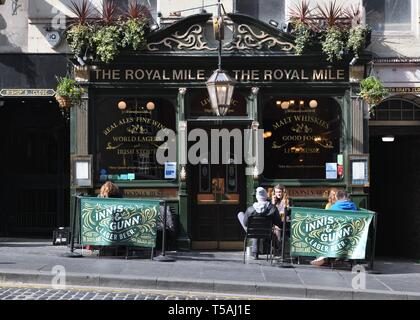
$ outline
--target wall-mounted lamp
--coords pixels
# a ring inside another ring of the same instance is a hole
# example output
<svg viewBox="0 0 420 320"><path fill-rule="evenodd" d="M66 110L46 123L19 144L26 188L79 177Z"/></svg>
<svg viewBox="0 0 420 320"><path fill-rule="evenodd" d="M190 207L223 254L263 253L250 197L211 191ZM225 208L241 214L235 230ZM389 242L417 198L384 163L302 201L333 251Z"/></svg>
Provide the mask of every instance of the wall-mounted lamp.
<svg viewBox="0 0 420 320"><path fill-rule="evenodd" d="M147 110L152 111L155 109L155 104L152 102L148 102L146 105Z"/></svg>
<svg viewBox="0 0 420 320"><path fill-rule="evenodd" d="M299 104L301 107L304 106L304 102L305 101L301 100L300 99Z"/></svg>
<svg viewBox="0 0 420 320"><path fill-rule="evenodd" d="M180 180L183 182L185 182L187 178L187 174L186 171L185 166L182 166L181 170L180 171Z"/></svg>
<svg viewBox="0 0 420 320"><path fill-rule="evenodd" d="M289 101L283 101L281 104L281 109L286 110L288 109L290 104Z"/></svg>
<svg viewBox="0 0 420 320"><path fill-rule="evenodd" d="M257 95L259 92L259 87L253 87L251 88L251 92L253 95Z"/></svg>
<svg viewBox="0 0 420 320"><path fill-rule="evenodd" d="M258 170L257 166L255 166L253 172L253 178L254 180L258 180L259 178Z"/></svg>
<svg viewBox="0 0 420 320"><path fill-rule="evenodd" d="M86 64L84 60L80 57L78 55L77 59L77 63L78 62L80 66L85 66Z"/></svg>
<svg viewBox="0 0 420 320"><path fill-rule="evenodd" d="M391 135L386 135L388 136L383 136L382 138L382 142L394 142L395 138L395 137Z"/></svg>
<svg viewBox="0 0 420 320"><path fill-rule="evenodd" d="M127 105L125 101L119 101L118 104L118 109L123 110L125 110L127 107Z"/></svg>
<svg viewBox="0 0 420 320"><path fill-rule="evenodd" d="M154 25L153 23L150 27L150 31L154 32L155 31L159 29L160 27L156 22Z"/></svg>
<svg viewBox="0 0 420 320"><path fill-rule="evenodd" d="M214 71L206 83L213 112L218 116L224 116L227 112L230 107L230 105L234 90L235 82L226 72L222 70L221 65L222 44L223 34L223 20L221 16L221 5L220 0L218 0L218 16L214 20L213 25L216 37L219 43L218 48L218 69Z"/></svg>
<svg viewBox="0 0 420 320"><path fill-rule="evenodd" d="M309 104L310 108L316 108L318 106L318 102L315 100L310 100Z"/></svg>
<svg viewBox="0 0 420 320"><path fill-rule="evenodd" d="M354 58L350 61L349 65L352 66L356 64L358 59L357 57L352 57Z"/></svg>

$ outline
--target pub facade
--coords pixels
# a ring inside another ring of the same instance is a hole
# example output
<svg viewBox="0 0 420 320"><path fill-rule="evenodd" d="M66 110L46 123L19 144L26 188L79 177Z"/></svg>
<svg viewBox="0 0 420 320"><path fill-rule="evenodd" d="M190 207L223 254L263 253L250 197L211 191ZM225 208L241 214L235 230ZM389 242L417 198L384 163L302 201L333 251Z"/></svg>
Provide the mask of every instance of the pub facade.
<svg viewBox="0 0 420 320"><path fill-rule="evenodd" d="M82 105L71 108L71 141L72 195L79 193L96 194L103 183L109 180L117 183L127 198L151 198L167 200L176 216L177 226L176 249L234 249L242 247L243 231L237 219L237 213L244 210L255 201L255 188L260 185L268 189L279 183L285 185L294 206L324 207L326 199L324 194L327 189L333 187L350 191L353 200L361 207L368 208L368 167L352 166L352 160L364 160L367 121L363 102L357 95L358 83L365 75L365 66L370 57L361 55L355 65L350 65L351 56L334 63L328 63L319 48L314 48L310 54L296 55L294 42L290 35L249 16L238 14L227 14L228 27L222 49L222 66L236 82L230 109L224 117L213 114L205 83L217 66L217 45L209 30L210 14L203 13L187 17L149 34L146 49L138 53L122 52L114 62L107 64L93 63L83 67L73 60L74 77L86 90ZM79 182L77 175L78 163L87 160L90 169L85 184ZM258 165L248 159L247 152L262 161ZM162 142L156 135L163 131L175 133L166 135ZM162 147L176 145L175 151L168 147L164 153ZM159 154L167 157L165 161L158 161Z"/></svg>

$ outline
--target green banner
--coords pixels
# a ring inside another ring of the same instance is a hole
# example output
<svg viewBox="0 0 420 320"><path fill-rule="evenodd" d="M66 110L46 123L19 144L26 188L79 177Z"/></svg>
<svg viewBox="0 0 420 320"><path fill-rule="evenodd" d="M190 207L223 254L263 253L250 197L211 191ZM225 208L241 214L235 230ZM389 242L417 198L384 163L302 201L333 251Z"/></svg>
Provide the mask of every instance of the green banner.
<svg viewBox="0 0 420 320"><path fill-rule="evenodd" d="M80 210L81 224L81 243L85 245L99 245L103 246L110 245L123 245L145 247L155 247L156 241L156 232L158 215L160 210L160 201L132 199L92 198L81 197L81 206Z"/></svg>
<svg viewBox="0 0 420 320"><path fill-rule="evenodd" d="M294 207L292 208L291 233L291 255L296 256L321 256L334 258L357 259L365 259L366 246L369 228L374 213L366 210L358 211L341 211Z"/></svg>

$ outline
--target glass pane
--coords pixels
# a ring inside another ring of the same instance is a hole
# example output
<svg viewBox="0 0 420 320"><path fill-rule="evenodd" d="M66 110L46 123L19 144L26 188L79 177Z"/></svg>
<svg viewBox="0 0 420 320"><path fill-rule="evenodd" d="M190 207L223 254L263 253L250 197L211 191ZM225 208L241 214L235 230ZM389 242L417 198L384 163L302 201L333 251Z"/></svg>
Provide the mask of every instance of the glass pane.
<svg viewBox="0 0 420 320"><path fill-rule="evenodd" d="M272 179L325 179L326 175L325 171L326 163L337 163L337 156L340 152L341 114L339 105L335 100L328 98L306 97L284 97L278 96L268 100L265 104L263 113L264 145L264 177ZM318 102L317 107L309 107L309 101L314 99ZM279 101L289 101L288 107L283 106Z"/></svg>
<svg viewBox="0 0 420 320"><path fill-rule="evenodd" d="M256 18L257 16L258 18L258 1L252 0L237 0L236 3L236 11L239 13L249 15Z"/></svg>
<svg viewBox="0 0 420 320"><path fill-rule="evenodd" d="M156 152L161 143L156 141L156 134L159 130L167 128L175 130L175 109L172 103L166 99L151 97L119 97L100 95L95 101L95 108L96 152L96 167L95 178L102 182L107 180L120 181L143 180L164 180L164 166L157 162ZM156 105L153 111L147 110L146 106L148 102L152 102ZM119 101L126 101L126 108L121 110L117 106Z"/></svg>
<svg viewBox="0 0 420 320"><path fill-rule="evenodd" d="M282 22L285 20L284 17L284 11L285 13L284 5L284 1L280 0L260 0L259 3L259 14L258 19L259 19L267 23L272 19L278 22L280 28Z"/></svg>
<svg viewBox="0 0 420 320"><path fill-rule="evenodd" d="M366 20L368 25L372 26L374 31L407 31L411 30L411 0L364 0L364 4L366 11Z"/></svg>
<svg viewBox="0 0 420 320"><path fill-rule="evenodd" d="M239 13L249 15L267 23L272 19L276 21L280 24L284 21L284 14L285 10L284 5L284 0L236 0L236 11Z"/></svg>

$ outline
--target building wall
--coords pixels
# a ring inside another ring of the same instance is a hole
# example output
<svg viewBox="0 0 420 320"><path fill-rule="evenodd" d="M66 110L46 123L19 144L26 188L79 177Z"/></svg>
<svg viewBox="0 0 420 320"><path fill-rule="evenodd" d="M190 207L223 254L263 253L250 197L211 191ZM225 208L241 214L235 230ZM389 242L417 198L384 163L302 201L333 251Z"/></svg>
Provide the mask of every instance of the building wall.
<svg viewBox="0 0 420 320"><path fill-rule="evenodd" d="M0 5L0 53L9 53L26 52L28 45L28 23L27 25L28 17L28 0L21 0L13 2L9 0L4 5Z"/></svg>
<svg viewBox="0 0 420 320"><path fill-rule="evenodd" d="M7 0L4 6L0 6L0 52L17 52L40 53L69 52L64 40L56 49L51 47L46 38L48 34L47 27L58 28L63 32L64 26L60 20L61 15L73 16L69 8L71 0L39 0L35 1L21 0ZM378 57L420 57L420 22L418 18L420 14L420 0L412 0L412 30L405 32L391 32L377 33L373 32L371 45L367 48ZM169 17L172 12L212 4L216 1L188 0L155 0L150 2L153 6L156 2L156 8L152 11L160 11L163 17ZM284 8L286 19L291 8L300 3L300 0L285 0ZM235 0L222 0L226 12L232 12L236 9ZM342 1L336 2L346 7L360 5L361 0ZM182 17L199 13L199 9L181 13ZM103 0L90 0L94 7L100 8ZM330 0L318 0L310 3L322 5L328 4ZM216 7L205 8L208 12L216 14ZM259 17L265 21L269 18Z"/></svg>

